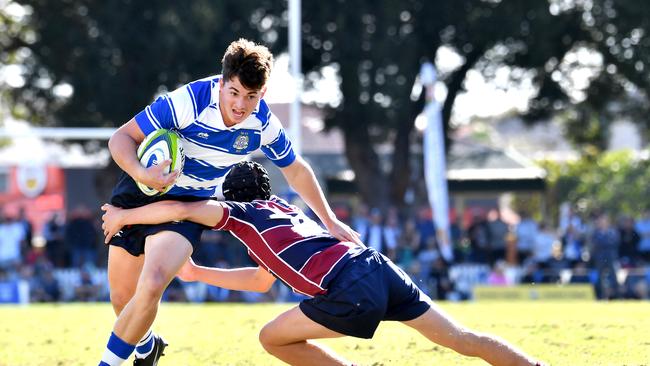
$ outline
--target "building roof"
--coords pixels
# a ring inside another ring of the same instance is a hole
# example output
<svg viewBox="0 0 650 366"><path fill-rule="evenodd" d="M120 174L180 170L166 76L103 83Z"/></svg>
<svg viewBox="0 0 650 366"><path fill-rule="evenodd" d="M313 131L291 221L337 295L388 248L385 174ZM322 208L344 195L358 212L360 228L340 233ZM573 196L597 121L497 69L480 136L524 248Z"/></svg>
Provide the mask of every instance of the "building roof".
<svg viewBox="0 0 650 366"><path fill-rule="evenodd" d="M447 176L450 191L482 191L491 190L508 191L531 190L543 190L545 186L546 171L511 148L499 149L480 144L466 139L454 141L447 160Z"/></svg>

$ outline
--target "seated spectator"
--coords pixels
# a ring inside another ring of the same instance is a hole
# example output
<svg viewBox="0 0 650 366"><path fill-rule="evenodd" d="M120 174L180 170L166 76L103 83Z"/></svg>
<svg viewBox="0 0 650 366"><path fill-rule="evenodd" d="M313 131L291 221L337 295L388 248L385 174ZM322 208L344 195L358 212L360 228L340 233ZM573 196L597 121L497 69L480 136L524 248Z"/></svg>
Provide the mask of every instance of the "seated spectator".
<svg viewBox="0 0 650 366"><path fill-rule="evenodd" d="M72 264L73 267L80 267L84 265L88 265L95 266L97 257L97 249L99 241L98 232L93 219L92 212L84 205L80 205L71 210L64 232L64 239L66 243L71 248Z"/></svg>
<svg viewBox="0 0 650 366"><path fill-rule="evenodd" d="M541 282L550 283L556 283L560 282L561 278L561 271L569 268L569 263L564 258L562 247L560 243L556 241L552 247L552 257L545 263L544 267L544 275Z"/></svg>
<svg viewBox="0 0 650 366"><path fill-rule="evenodd" d="M449 273L447 265L442 257L438 257L434 262L429 273L430 279L435 283L435 287L431 288L431 292L432 298L442 300L446 299L449 292L453 290L453 286L449 277ZM435 294L432 292L435 291Z"/></svg>
<svg viewBox="0 0 650 366"><path fill-rule="evenodd" d="M79 285L75 289L75 300L83 302L93 302L99 300L99 286L96 285L93 280L90 272L86 269L80 269L80 281Z"/></svg>
<svg viewBox="0 0 650 366"><path fill-rule="evenodd" d="M46 243L44 238L39 236L34 236L32 242L32 244L27 251L24 261L25 263L33 265L43 257L48 257L45 248L45 243Z"/></svg>
<svg viewBox="0 0 650 366"><path fill-rule="evenodd" d="M569 283L577 283L592 284L596 283L597 277L597 271L589 269L586 262L576 262L573 266L572 270L572 274Z"/></svg>
<svg viewBox="0 0 650 366"><path fill-rule="evenodd" d="M488 277L487 282L488 285L497 286L505 286L509 284L505 273L506 267L506 262L503 260L499 260L495 262L495 263Z"/></svg>
<svg viewBox="0 0 650 366"><path fill-rule="evenodd" d="M163 299L170 302L187 302L188 300L182 282L176 277L175 277L168 286L163 295Z"/></svg>
<svg viewBox="0 0 650 366"><path fill-rule="evenodd" d="M40 271L40 272L36 277L36 281L32 282L34 284L31 296L33 302L56 302L60 300L61 294L60 286L58 280L55 278L53 269L50 267L49 269Z"/></svg>
<svg viewBox="0 0 650 366"><path fill-rule="evenodd" d="M622 297L626 299L648 299L649 291L648 284L645 273L638 271L634 271L628 274L622 286L621 292Z"/></svg>

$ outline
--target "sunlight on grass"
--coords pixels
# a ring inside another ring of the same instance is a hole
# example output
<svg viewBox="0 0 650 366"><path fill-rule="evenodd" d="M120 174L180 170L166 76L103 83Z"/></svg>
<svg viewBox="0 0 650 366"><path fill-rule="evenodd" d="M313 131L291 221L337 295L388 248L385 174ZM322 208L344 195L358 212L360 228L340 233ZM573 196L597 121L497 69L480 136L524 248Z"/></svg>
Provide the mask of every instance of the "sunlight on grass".
<svg viewBox="0 0 650 366"><path fill-rule="evenodd" d="M650 361L650 342L647 338L647 332L650 327L650 302L574 303L530 302L526 303L442 303L442 307L456 319L468 327L500 336L554 365L648 365ZM160 365L282 365L263 351L256 338L260 328L269 320L293 305L289 304L166 304L161 306L155 328L170 344ZM97 364L115 319L110 304L66 304L59 305L0 306L0 366L79 365ZM427 341L416 332L398 323L391 322L382 324L373 340L346 338L321 341L345 357L365 365L485 365L482 361L464 357Z"/></svg>

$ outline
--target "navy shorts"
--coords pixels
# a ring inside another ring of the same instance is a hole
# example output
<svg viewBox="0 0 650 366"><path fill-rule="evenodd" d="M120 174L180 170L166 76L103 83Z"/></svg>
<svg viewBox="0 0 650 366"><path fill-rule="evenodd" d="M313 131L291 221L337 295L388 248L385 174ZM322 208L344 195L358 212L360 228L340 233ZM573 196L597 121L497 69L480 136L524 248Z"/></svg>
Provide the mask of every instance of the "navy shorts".
<svg viewBox="0 0 650 366"><path fill-rule="evenodd" d="M301 310L307 317L331 330L347 335L362 338L372 338L380 322L384 320L405 321L414 319L425 313L430 307L430 298L417 287L406 273L399 268L386 257L369 247L357 256L349 260L337 275L330 283L326 294L302 301L299 305Z"/></svg>
<svg viewBox="0 0 650 366"><path fill-rule="evenodd" d="M202 233L207 227L196 223L183 221L152 225L132 225L125 227L115 236L110 240L109 245L113 245L121 247L134 256L138 256L144 253L144 246L146 237L162 231L170 231L177 232L188 240L195 249L200 242ZM183 196L171 196L167 195L159 196L147 196L141 192L132 178L123 172L120 178L112 193L110 203L116 207L127 208L141 207L147 204L163 200L194 201L209 199L205 197Z"/></svg>

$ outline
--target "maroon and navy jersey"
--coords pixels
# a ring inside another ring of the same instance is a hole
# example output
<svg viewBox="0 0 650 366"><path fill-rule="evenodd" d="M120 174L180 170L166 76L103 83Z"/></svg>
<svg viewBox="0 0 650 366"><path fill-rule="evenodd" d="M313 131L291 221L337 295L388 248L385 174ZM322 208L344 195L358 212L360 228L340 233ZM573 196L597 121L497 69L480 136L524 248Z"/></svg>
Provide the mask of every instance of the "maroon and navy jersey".
<svg viewBox="0 0 650 366"><path fill-rule="evenodd" d="M224 217L213 229L229 231L248 248L248 253L254 261L289 286L296 292L310 296L325 294L329 282L350 258L361 252L363 248L357 244L349 242L342 242L332 236L314 221L309 218L299 209L276 196L272 196L269 200L256 200L248 203L234 202L224 202Z"/></svg>

